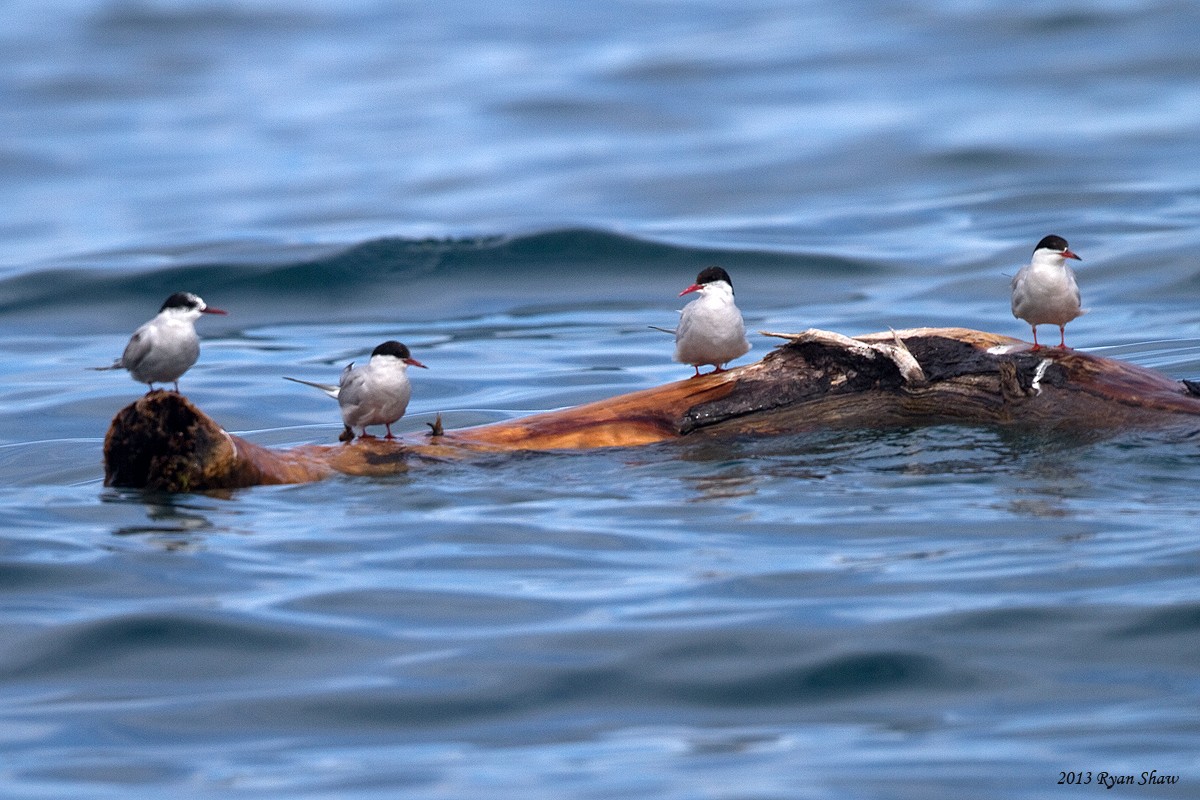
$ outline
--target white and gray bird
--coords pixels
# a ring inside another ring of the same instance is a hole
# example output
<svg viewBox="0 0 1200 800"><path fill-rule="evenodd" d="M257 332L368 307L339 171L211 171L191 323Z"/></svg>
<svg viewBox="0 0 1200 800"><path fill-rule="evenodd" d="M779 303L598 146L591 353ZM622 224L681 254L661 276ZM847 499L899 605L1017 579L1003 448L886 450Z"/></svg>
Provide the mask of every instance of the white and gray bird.
<svg viewBox="0 0 1200 800"><path fill-rule="evenodd" d="M752 346L746 338L743 318L734 301L734 293L730 277L724 269L714 266L702 270L693 284L681 292L679 297L693 292L700 295L681 310L679 324L675 331L676 341L674 361L694 366L698 377L702 365L714 365L714 372L724 371L724 365L748 352Z"/></svg>
<svg viewBox="0 0 1200 800"><path fill-rule="evenodd" d="M1036 246L1030 263L1019 270L1012 280L1012 312L1014 316L1029 323L1033 330L1034 350L1042 348L1037 339L1037 326L1043 324L1057 325L1060 330L1060 347L1065 348L1065 324L1086 312L1081 307L1081 297L1074 272L1066 263L1067 259L1082 260L1070 250L1066 240L1055 234L1043 238Z"/></svg>
<svg viewBox="0 0 1200 800"><path fill-rule="evenodd" d="M367 437L366 426L383 424L386 428L386 439L394 439L390 426L404 416L411 396L411 387L407 372L407 366L426 368L424 364L411 357L409 349L399 342L390 339L374 349L366 366L355 367L353 361L345 367L336 386L287 377L285 379L317 388L338 401L346 430L338 437L343 441L353 440L357 428L360 436Z"/></svg>
<svg viewBox="0 0 1200 800"><path fill-rule="evenodd" d="M197 361L200 349L194 323L203 314L227 314L222 310L207 306L199 296L188 292L177 292L168 297L155 317L135 330L121 357L110 366L95 368L99 370L126 369L134 380L148 384L152 392L156 383L172 383L178 393L178 379Z"/></svg>

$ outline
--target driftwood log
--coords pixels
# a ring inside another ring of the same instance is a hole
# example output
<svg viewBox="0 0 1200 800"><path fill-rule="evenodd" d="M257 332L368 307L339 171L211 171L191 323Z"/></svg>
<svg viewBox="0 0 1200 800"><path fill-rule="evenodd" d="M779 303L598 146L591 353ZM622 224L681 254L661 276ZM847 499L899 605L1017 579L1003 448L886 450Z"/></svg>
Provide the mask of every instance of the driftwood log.
<svg viewBox="0 0 1200 800"><path fill-rule="evenodd" d="M1187 426L1200 431L1200 387L1135 365L1070 350L1031 347L1020 340L964 329L909 329L854 338L813 330L798 334L770 334L786 341L756 363L576 407L467 429L408 434L396 440L365 438L347 444L311 445L282 450L262 447L229 434L177 392L153 391L119 412L110 427L104 445L105 485L172 491L204 491L319 480L332 474L379 475L399 473L423 458L462 458L481 453L633 446L698 435L786 433L833 427L874 427L952 422L1114 431L1139 426Z"/></svg>

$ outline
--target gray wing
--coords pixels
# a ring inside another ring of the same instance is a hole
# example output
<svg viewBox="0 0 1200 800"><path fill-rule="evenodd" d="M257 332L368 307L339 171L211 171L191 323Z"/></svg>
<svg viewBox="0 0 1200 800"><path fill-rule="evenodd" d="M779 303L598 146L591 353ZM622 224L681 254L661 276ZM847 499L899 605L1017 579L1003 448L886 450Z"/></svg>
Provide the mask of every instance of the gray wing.
<svg viewBox="0 0 1200 800"><path fill-rule="evenodd" d="M130 339L120 360L120 365L132 372L142 360L148 355L152 348L154 336L152 328L146 324L136 330Z"/></svg>
<svg viewBox="0 0 1200 800"><path fill-rule="evenodd" d="M1020 309L1025 305L1025 293L1022 288L1029 270L1029 266L1025 265L1012 277L1011 284L1011 307L1014 317L1021 318Z"/></svg>
<svg viewBox="0 0 1200 800"><path fill-rule="evenodd" d="M680 318L679 323L675 331L676 342L686 338L693 324L694 316L694 310L690 302L684 309L680 310Z"/></svg>
<svg viewBox="0 0 1200 800"><path fill-rule="evenodd" d="M1013 275L1010 283L1010 287L1012 290L1016 290L1018 286L1024 279L1025 273L1027 272L1028 266L1020 268L1017 273Z"/></svg>
<svg viewBox="0 0 1200 800"><path fill-rule="evenodd" d="M1074 300L1077 305L1081 305L1081 293L1078 286L1075 271L1068 265L1064 265L1069 278ZM1081 315L1087 311L1081 309L1079 313Z"/></svg>
<svg viewBox="0 0 1200 800"><path fill-rule="evenodd" d="M362 402L364 393L365 373L362 369L356 371L352 362L344 368L340 378L337 397L342 408L351 407L356 407Z"/></svg>

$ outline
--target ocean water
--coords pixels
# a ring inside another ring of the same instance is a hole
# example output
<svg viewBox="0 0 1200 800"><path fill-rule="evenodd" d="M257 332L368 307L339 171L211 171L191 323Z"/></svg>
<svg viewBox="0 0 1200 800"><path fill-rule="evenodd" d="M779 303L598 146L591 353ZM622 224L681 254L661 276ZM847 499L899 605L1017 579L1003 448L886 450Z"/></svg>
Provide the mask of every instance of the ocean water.
<svg viewBox="0 0 1200 800"><path fill-rule="evenodd" d="M18 0L0 5L0 738L0 796L128 798L958 798L1092 796L1124 777L1111 796L1200 797L1200 429L1088 435L964 426L821 432L416 465L405 474L202 495L162 495L103 487L101 445L111 417L143 391L122 372L98 372L173 290L193 290L230 315L202 320L203 354L180 388L228 430L277 448L336 440L336 404L280 376L325 380L387 338L403 340L424 363L402 431L421 431L438 413L453 428L591 401L687 377L656 325L672 326L680 292L706 264L726 266L751 331L823 328L850 334L921 325L957 325L1029 337L1009 312L1008 278L1048 232L1070 239L1088 313L1067 327L1070 345L1186 378L1200 378L1200 5L1172 0L679 2L343 3L201 0ZM749 362L774 346L755 332Z"/></svg>

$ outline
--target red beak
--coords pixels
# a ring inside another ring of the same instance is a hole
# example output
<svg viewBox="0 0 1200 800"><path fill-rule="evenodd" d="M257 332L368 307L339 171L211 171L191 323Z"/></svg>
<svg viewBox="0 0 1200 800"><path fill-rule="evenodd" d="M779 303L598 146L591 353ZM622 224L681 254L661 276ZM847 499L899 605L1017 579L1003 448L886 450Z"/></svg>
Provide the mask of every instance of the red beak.
<svg viewBox="0 0 1200 800"><path fill-rule="evenodd" d="M702 288L700 284L693 284L681 292L678 296L682 296L686 294L700 290Z"/></svg>
<svg viewBox="0 0 1200 800"><path fill-rule="evenodd" d="M210 307L206 307L202 313L207 313L214 314L225 315L228 313L226 311L216 308Z"/></svg>
<svg viewBox="0 0 1200 800"><path fill-rule="evenodd" d="M1082 260L1078 255L1068 249L1065 249L1062 254L1064 258L1068 258L1078 260Z"/></svg>
<svg viewBox="0 0 1200 800"><path fill-rule="evenodd" d="M402 360L406 363L411 366L423 368L427 369L426 365L415 359L410 357Z"/></svg>

